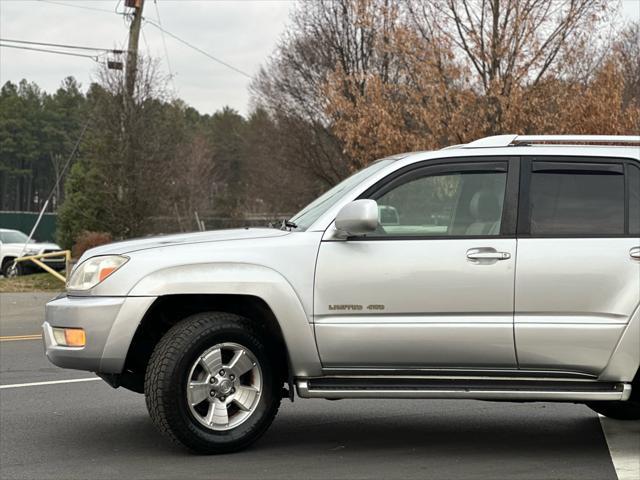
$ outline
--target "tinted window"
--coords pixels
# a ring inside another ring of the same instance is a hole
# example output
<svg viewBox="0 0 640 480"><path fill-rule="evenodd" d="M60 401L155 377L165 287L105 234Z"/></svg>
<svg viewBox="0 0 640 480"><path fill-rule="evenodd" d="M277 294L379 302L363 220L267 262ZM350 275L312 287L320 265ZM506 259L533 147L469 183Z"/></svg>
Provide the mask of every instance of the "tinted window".
<svg viewBox="0 0 640 480"><path fill-rule="evenodd" d="M572 171L568 169L542 171L534 171L531 178L530 195L530 227L532 235L591 235L624 234L625 198L624 175L614 172L589 171L584 169Z"/></svg>
<svg viewBox="0 0 640 480"><path fill-rule="evenodd" d="M502 172L472 173L461 172L420 177L406 182L377 198L380 225L377 234L395 236L494 236L500 234L501 221L507 174Z"/></svg>
<svg viewBox="0 0 640 480"><path fill-rule="evenodd" d="M635 166L630 165L628 168L629 203L629 234L640 234L640 170Z"/></svg>

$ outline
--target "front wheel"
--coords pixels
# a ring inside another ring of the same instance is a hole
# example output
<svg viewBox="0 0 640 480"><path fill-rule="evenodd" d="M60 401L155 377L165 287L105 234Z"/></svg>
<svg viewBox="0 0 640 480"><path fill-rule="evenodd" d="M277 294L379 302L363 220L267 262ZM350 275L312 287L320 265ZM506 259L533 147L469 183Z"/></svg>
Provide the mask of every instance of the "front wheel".
<svg viewBox="0 0 640 480"><path fill-rule="evenodd" d="M172 327L156 346L150 360L145 379L145 393L147 406L153 422L168 437L194 451L201 453L226 453L244 448L259 438L273 421L280 404L283 380L282 373L277 370L276 353L271 351L269 343L249 320L231 313L207 312L191 316Z"/></svg>
<svg viewBox="0 0 640 480"><path fill-rule="evenodd" d="M11 278L23 275L24 271L23 267L20 263L16 263L13 259L5 259L2 264L1 271L2 275L6 278Z"/></svg>

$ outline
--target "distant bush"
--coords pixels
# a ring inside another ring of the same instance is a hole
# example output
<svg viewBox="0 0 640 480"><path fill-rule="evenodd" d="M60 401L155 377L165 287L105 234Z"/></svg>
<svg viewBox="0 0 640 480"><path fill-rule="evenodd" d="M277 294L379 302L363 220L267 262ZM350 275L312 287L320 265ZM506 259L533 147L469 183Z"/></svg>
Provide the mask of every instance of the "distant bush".
<svg viewBox="0 0 640 480"><path fill-rule="evenodd" d="M77 237L72 249L72 255L74 259L78 259L86 250L95 247L109 243L113 241L111 234L106 232L82 231Z"/></svg>

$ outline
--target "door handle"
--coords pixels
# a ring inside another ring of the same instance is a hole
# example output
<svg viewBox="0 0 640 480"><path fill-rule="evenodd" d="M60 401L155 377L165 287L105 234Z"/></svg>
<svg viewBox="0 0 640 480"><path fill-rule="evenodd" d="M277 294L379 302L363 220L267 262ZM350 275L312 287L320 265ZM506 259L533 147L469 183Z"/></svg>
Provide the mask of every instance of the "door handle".
<svg viewBox="0 0 640 480"><path fill-rule="evenodd" d="M632 247L629 253L632 259L640 259L640 247Z"/></svg>
<svg viewBox="0 0 640 480"><path fill-rule="evenodd" d="M492 249L474 248L467 251L466 255L469 260L506 260L512 257L509 252L499 252Z"/></svg>

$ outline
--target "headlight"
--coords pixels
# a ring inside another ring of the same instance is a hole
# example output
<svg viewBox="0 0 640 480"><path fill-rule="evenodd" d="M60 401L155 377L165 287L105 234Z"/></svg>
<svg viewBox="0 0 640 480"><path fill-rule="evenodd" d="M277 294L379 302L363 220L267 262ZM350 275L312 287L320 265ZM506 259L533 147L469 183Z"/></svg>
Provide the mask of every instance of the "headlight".
<svg viewBox="0 0 640 480"><path fill-rule="evenodd" d="M128 261L128 257L115 255L108 255L106 256L98 256L90 258L82 263L73 270L67 284L67 289L72 290L88 290L99 284Z"/></svg>
<svg viewBox="0 0 640 480"><path fill-rule="evenodd" d="M24 252L23 256L31 256L38 255L40 252L40 250L36 249L28 249Z"/></svg>

